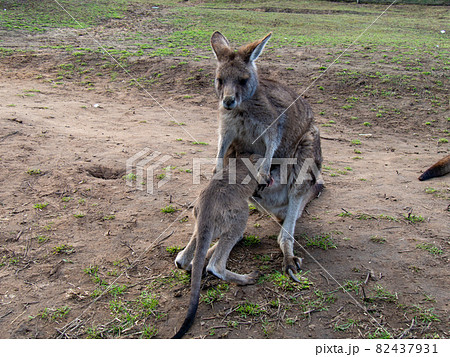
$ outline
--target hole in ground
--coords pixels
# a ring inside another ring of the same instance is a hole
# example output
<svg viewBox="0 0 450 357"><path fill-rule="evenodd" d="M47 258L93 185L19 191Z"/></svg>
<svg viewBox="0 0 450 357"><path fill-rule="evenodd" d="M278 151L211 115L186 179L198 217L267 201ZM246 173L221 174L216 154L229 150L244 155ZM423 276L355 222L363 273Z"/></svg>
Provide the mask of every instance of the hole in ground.
<svg viewBox="0 0 450 357"><path fill-rule="evenodd" d="M109 167L98 165L100 166L94 166L90 168L86 169L87 173L92 176L98 178L106 180L110 180L122 178L125 175L126 171L125 169L109 168Z"/></svg>

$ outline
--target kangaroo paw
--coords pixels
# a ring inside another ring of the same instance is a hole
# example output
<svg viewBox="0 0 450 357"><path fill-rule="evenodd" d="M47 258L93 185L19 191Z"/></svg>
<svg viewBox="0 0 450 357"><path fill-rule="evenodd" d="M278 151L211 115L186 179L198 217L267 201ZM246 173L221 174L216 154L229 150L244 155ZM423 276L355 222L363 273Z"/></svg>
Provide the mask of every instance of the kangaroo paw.
<svg viewBox="0 0 450 357"><path fill-rule="evenodd" d="M251 273L240 276L239 281L238 280L234 281L239 285L251 285L256 283L261 275L262 274L258 271L254 271Z"/></svg>
<svg viewBox="0 0 450 357"><path fill-rule="evenodd" d="M290 257L288 257L283 260L283 269L284 273L291 277L294 281L299 282L300 282L296 276L295 275L301 267L302 263L302 259L298 257L294 256Z"/></svg>
<svg viewBox="0 0 450 357"><path fill-rule="evenodd" d="M252 273L248 274L248 280L246 285L248 285L255 284L258 280L261 275L262 274L258 271L253 271Z"/></svg>
<svg viewBox="0 0 450 357"><path fill-rule="evenodd" d="M270 185L273 181L270 175L270 171L267 173L259 171L257 176L257 180L260 185L264 185L266 187Z"/></svg>

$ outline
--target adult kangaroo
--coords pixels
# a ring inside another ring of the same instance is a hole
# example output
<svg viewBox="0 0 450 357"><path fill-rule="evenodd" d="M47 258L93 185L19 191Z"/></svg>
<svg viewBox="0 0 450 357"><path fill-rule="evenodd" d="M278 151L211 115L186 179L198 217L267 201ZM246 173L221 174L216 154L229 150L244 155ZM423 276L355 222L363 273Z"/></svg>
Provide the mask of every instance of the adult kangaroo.
<svg viewBox="0 0 450 357"><path fill-rule="evenodd" d="M283 271L293 279L298 281L294 274L301 267L302 259L293 254L295 224L308 202L318 195L324 187L321 172L322 159L319 130L313 123L313 112L308 103L287 87L273 80L259 78L255 62L262 52L272 33L261 39L240 47L236 51L230 47L228 40L218 31L211 36L211 44L217 60L215 87L219 100L219 138L216 170L220 170L228 157L238 157L243 152L251 152L262 156L266 159L258 171L258 182L264 181L269 185L249 200L253 203L257 202L257 207L274 215L283 224L277 240L283 254ZM278 179L272 180L275 175Z"/></svg>

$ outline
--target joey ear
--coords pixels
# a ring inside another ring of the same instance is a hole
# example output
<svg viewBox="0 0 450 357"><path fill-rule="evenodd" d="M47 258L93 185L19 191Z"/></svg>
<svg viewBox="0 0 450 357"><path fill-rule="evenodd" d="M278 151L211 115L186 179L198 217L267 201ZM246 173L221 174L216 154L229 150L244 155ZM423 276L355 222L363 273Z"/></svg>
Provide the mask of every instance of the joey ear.
<svg viewBox="0 0 450 357"><path fill-rule="evenodd" d="M271 37L272 33L269 33L263 38L259 40L253 42L249 44L243 46L239 48L238 52L244 60L246 62L253 62L259 57L263 50L266 44L269 40Z"/></svg>
<svg viewBox="0 0 450 357"><path fill-rule="evenodd" d="M221 32L215 31L217 32L214 32L211 38L211 45L213 50L216 57L219 61L225 57L229 56L233 51L231 48L229 43L225 36L220 33Z"/></svg>

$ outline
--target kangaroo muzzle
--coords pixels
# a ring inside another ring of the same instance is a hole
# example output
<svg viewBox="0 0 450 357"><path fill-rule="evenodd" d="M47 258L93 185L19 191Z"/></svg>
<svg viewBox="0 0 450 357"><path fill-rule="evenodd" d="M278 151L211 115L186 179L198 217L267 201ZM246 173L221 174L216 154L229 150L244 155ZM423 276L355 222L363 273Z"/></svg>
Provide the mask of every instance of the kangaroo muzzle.
<svg viewBox="0 0 450 357"><path fill-rule="evenodd" d="M230 110L234 109L237 105L236 97L233 95L228 95L230 96L225 96L222 101L222 104L225 109Z"/></svg>

